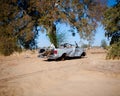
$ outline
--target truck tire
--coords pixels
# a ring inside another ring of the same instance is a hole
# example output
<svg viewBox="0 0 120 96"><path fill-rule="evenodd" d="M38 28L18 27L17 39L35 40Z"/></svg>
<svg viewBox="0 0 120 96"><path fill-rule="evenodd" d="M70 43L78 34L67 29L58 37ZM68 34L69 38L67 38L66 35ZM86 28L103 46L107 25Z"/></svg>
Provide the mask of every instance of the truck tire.
<svg viewBox="0 0 120 96"><path fill-rule="evenodd" d="M60 60L60 61L64 61L66 57L66 53L65 52L62 56L57 59L57 61Z"/></svg>
<svg viewBox="0 0 120 96"><path fill-rule="evenodd" d="M61 61L64 61L66 57L66 53L64 53L61 57Z"/></svg>
<svg viewBox="0 0 120 96"><path fill-rule="evenodd" d="M82 56L86 56L86 52L84 52L80 55Z"/></svg>

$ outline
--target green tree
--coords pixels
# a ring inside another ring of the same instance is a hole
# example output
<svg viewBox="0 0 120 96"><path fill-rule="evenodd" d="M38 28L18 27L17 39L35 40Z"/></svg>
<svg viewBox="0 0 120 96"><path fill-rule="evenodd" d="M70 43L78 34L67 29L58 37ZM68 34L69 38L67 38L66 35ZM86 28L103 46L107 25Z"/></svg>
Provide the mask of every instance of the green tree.
<svg viewBox="0 0 120 96"><path fill-rule="evenodd" d="M35 45L35 39L37 35L39 30L37 28L38 26L42 26L46 29L51 42L57 47L56 29L55 22L68 22L71 26L76 27L78 31L83 38L85 38L89 37L92 32L92 35L97 25L97 21L101 20L103 13L103 12L105 8L103 0L0 0L0 30L0 38L1 42L0 47L0 53L5 54L4 52L6 52L10 54L22 47L28 49L29 49ZM10 50L8 51L3 51L5 50ZM6 40L6 43L3 42ZM33 33L33 29L35 30ZM9 48L8 46L9 44Z"/></svg>
<svg viewBox="0 0 120 96"><path fill-rule="evenodd" d="M110 44L111 46L108 53L107 58L111 59L111 58L115 59L113 58L120 58L120 0L117 0L117 4L112 7L108 8L105 13L104 16L103 24L104 24L106 32L105 35L109 38L111 38Z"/></svg>
<svg viewBox="0 0 120 96"><path fill-rule="evenodd" d="M82 44L82 46L80 47L84 48L88 48L90 46L87 44Z"/></svg>
<svg viewBox="0 0 120 96"><path fill-rule="evenodd" d="M102 46L105 50L107 48L107 44L105 40L103 40L105 39L101 40L101 48Z"/></svg>

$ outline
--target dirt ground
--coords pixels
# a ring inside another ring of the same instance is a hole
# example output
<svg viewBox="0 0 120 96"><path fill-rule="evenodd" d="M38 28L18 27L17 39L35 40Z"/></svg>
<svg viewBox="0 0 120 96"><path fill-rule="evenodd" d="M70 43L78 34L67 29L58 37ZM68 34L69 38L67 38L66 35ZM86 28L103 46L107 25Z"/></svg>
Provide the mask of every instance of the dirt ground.
<svg viewBox="0 0 120 96"><path fill-rule="evenodd" d="M38 53L36 52L25 52L20 54L16 53L11 56L6 57L2 56L0 56L0 96L120 96L120 60L105 60L105 54L106 56L105 50L96 48L97 49L91 49L87 51L87 55L83 58L79 58L62 61L48 61L45 59L38 58Z"/></svg>

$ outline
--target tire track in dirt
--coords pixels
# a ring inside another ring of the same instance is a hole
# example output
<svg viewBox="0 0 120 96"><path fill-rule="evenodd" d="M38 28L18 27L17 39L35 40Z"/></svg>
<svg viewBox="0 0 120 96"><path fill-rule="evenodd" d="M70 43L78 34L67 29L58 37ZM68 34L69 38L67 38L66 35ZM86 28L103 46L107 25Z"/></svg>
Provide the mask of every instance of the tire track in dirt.
<svg viewBox="0 0 120 96"><path fill-rule="evenodd" d="M34 75L34 74L38 74L44 72L50 71L59 70L66 68L69 68L75 66L80 65L78 62L77 64L67 65L62 66L54 68L41 70L34 72L24 74L13 76L7 77L0 79L0 82L4 81L5 82L15 79L23 78Z"/></svg>

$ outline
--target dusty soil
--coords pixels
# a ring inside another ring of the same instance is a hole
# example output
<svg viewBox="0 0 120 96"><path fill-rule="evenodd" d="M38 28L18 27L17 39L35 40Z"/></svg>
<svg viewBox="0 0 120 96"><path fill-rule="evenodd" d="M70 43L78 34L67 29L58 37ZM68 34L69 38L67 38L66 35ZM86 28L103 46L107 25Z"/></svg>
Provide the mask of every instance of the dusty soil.
<svg viewBox="0 0 120 96"><path fill-rule="evenodd" d="M105 54L106 56L105 50L101 49L92 49L87 51L87 56L83 58L72 59L63 61L47 61L43 59L37 57L38 53L36 52L25 52L20 54L16 53L11 56L8 57L0 56L0 96L120 96L120 60L105 60Z"/></svg>

